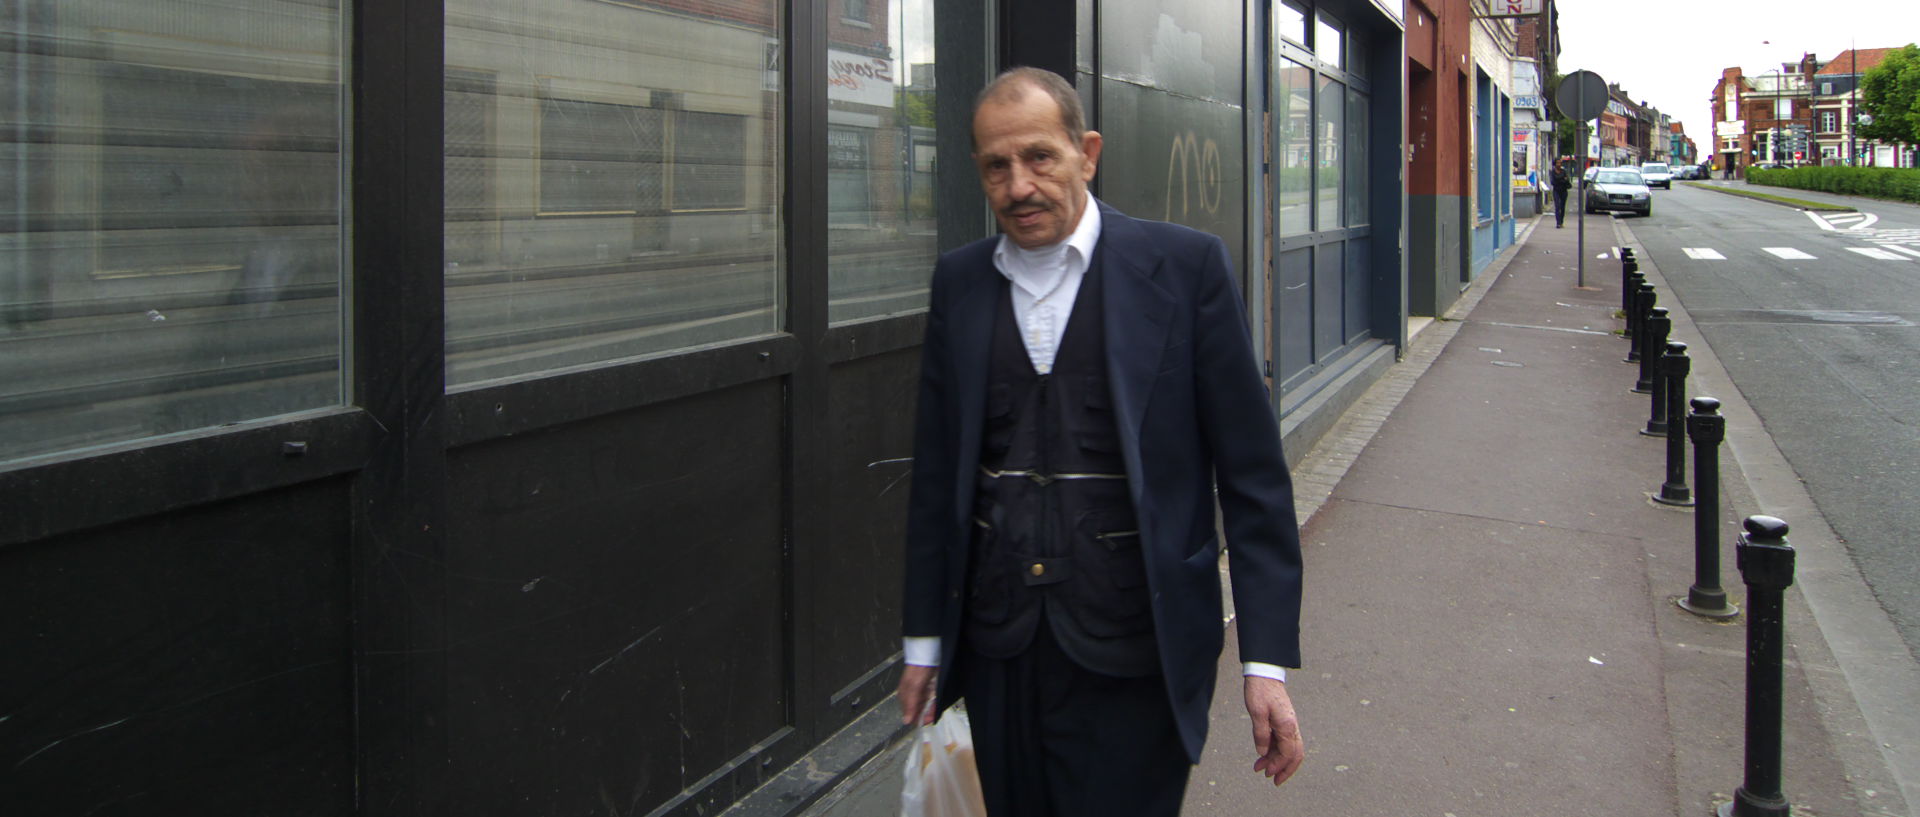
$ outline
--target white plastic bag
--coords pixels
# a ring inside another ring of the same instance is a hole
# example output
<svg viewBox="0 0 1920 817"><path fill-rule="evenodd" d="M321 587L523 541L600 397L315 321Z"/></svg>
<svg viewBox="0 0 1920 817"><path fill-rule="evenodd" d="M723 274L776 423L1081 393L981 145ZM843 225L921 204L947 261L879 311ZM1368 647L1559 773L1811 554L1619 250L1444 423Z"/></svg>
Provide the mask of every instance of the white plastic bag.
<svg viewBox="0 0 1920 817"><path fill-rule="evenodd" d="M956 705L945 712L935 723L917 728L904 769L904 779L900 817L985 817L985 808L973 751L969 719L964 709Z"/></svg>

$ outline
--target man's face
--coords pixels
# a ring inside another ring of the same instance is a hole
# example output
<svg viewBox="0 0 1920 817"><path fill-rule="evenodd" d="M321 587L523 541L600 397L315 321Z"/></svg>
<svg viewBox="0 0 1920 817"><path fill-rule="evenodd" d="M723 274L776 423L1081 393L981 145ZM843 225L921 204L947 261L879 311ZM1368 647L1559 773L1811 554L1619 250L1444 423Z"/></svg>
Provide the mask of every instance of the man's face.
<svg viewBox="0 0 1920 817"><path fill-rule="evenodd" d="M976 149L974 156L987 195L1001 229L1016 245L1029 250L1057 243L1071 235L1088 204L1087 183L1094 177L1101 146L1100 134L1090 131L1083 134L1080 148L1069 138L1053 99L1038 88L1026 87L1018 98L1010 101L989 101L978 109L973 123Z"/></svg>

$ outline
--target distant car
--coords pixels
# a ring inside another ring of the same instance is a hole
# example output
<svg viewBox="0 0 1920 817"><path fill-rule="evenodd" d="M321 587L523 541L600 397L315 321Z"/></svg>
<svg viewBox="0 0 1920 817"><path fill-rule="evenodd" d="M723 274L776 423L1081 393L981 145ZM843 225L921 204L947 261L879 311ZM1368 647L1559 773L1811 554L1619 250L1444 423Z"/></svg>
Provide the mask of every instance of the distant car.
<svg viewBox="0 0 1920 817"><path fill-rule="evenodd" d="M1651 162L1640 165L1640 172L1647 187L1658 187L1670 189L1673 174L1668 164L1656 162Z"/></svg>
<svg viewBox="0 0 1920 817"><path fill-rule="evenodd" d="M1786 169L1786 165L1774 162L1764 162L1753 165L1753 167L1763 169Z"/></svg>
<svg viewBox="0 0 1920 817"><path fill-rule="evenodd" d="M1651 194L1640 172L1632 167L1600 168L1587 188L1584 206L1587 213L1615 211L1636 213L1642 216L1651 216Z"/></svg>
<svg viewBox="0 0 1920 817"><path fill-rule="evenodd" d="M1591 183L1600 169L1600 167L1596 165L1594 166L1590 166L1583 172L1583 182Z"/></svg>
<svg viewBox="0 0 1920 817"><path fill-rule="evenodd" d="M1674 165L1672 178L1676 180L1691 180L1700 178L1698 165Z"/></svg>

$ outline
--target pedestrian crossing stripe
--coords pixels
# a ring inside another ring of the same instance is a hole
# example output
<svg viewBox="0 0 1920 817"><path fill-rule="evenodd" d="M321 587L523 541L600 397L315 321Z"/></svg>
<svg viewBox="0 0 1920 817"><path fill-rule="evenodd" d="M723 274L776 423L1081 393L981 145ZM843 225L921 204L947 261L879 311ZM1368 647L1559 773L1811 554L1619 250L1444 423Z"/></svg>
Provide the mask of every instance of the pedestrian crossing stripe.
<svg viewBox="0 0 1920 817"><path fill-rule="evenodd" d="M1726 260L1725 256L1711 248L1682 248L1682 251L1690 258L1697 260Z"/></svg>
<svg viewBox="0 0 1920 817"><path fill-rule="evenodd" d="M1794 248L1778 247L1767 247L1763 250L1780 258L1788 260L1817 260L1816 257Z"/></svg>
<svg viewBox="0 0 1920 817"><path fill-rule="evenodd" d="M1847 249L1868 257L1880 260L1890 260L1903 261L1908 260L1904 257L1884 249L1876 248L1871 248L1849 247Z"/></svg>
<svg viewBox="0 0 1920 817"><path fill-rule="evenodd" d="M1905 246L1888 244L1881 245L1886 249L1903 253L1917 257L1920 257L1920 250L1913 249Z"/></svg>

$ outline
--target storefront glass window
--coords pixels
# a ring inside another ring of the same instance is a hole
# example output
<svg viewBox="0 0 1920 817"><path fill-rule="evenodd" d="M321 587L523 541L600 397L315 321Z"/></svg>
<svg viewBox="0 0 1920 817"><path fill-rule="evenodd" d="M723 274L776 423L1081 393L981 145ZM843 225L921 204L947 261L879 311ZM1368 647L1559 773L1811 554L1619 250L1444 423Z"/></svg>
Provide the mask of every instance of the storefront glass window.
<svg viewBox="0 0 1920 817"><path fill-rule="evenodd" d="M526 0L447 0L445 128L447 382L453 386L674 351L772 333L782 328L781 247L780 4L772 0L729 3L723 19L685 14L683 5L629 0L553 4Z"/></svg>
<svg viewBox="0 0 1920 817"><path fill-rule="evenodd" d="M1312 201L1313 143L1312 86L1314 75L1310 68L1290 60L1279 59L1273 95L1274 142L1279 153L1276 207L1282 236L1301 235L1312 231Z"/></svg>
<svg viewBox="0 0 1920 817"><path fill-rule="evenodd" d="M59 3L57 13L0 15L0 70L9 92L0 95L0 364L0 461L203 428L342 404L343 179L347 178L343 80L345 13L340 3L317 0L289 9L182 0L165 4Z"/></svg>
<svg viewBox="0 0 1920 817"><path fill-rule="evenodd" d="M1305 4L1294 0L1285 0L1274 7L1274 12L1280 37L1303 46L1307 43L1306 22L1309 13Z"/></svg>
<svg viewBox="0 0 1920 817"><path fill-rule="evenodd" d="M1316 191L1317 229L1326 230L1341 226L1341 187L1343 164L1343 139L1345 103L1345 85L1320 75L1318 82L1316 130L1319 136L1316 152Z"/></svg>
<svg viewBox="0 0 1920 817"><path fill-rule="evenodd" d="M829 321L839 323L906 313L926 307L927 283L937 254L936 109L933 2L926 1L871 5L868 20L874 28L843 39L830 34L828 55ZM967 162L964 155L949 160Z"/></svg>
<svg viewBox="0 0 1920 817"><path fill-rule="evenodd" d="M1360 226L1369 222L1366 160L1368 156L1368 129L1367 96L1349 88L1346 96L1347 110L1344 202L1345 206L1345 225Z"/></svg>
<svg viewBox="0 0 1920 817"><path fill-rule="evenodd" d="M1313 45L1316 57L1330 68L1339 69L1344 68L1343 57L1343 30L1336 21L1322 14L1316 16L1315 32Z"/></svg>

